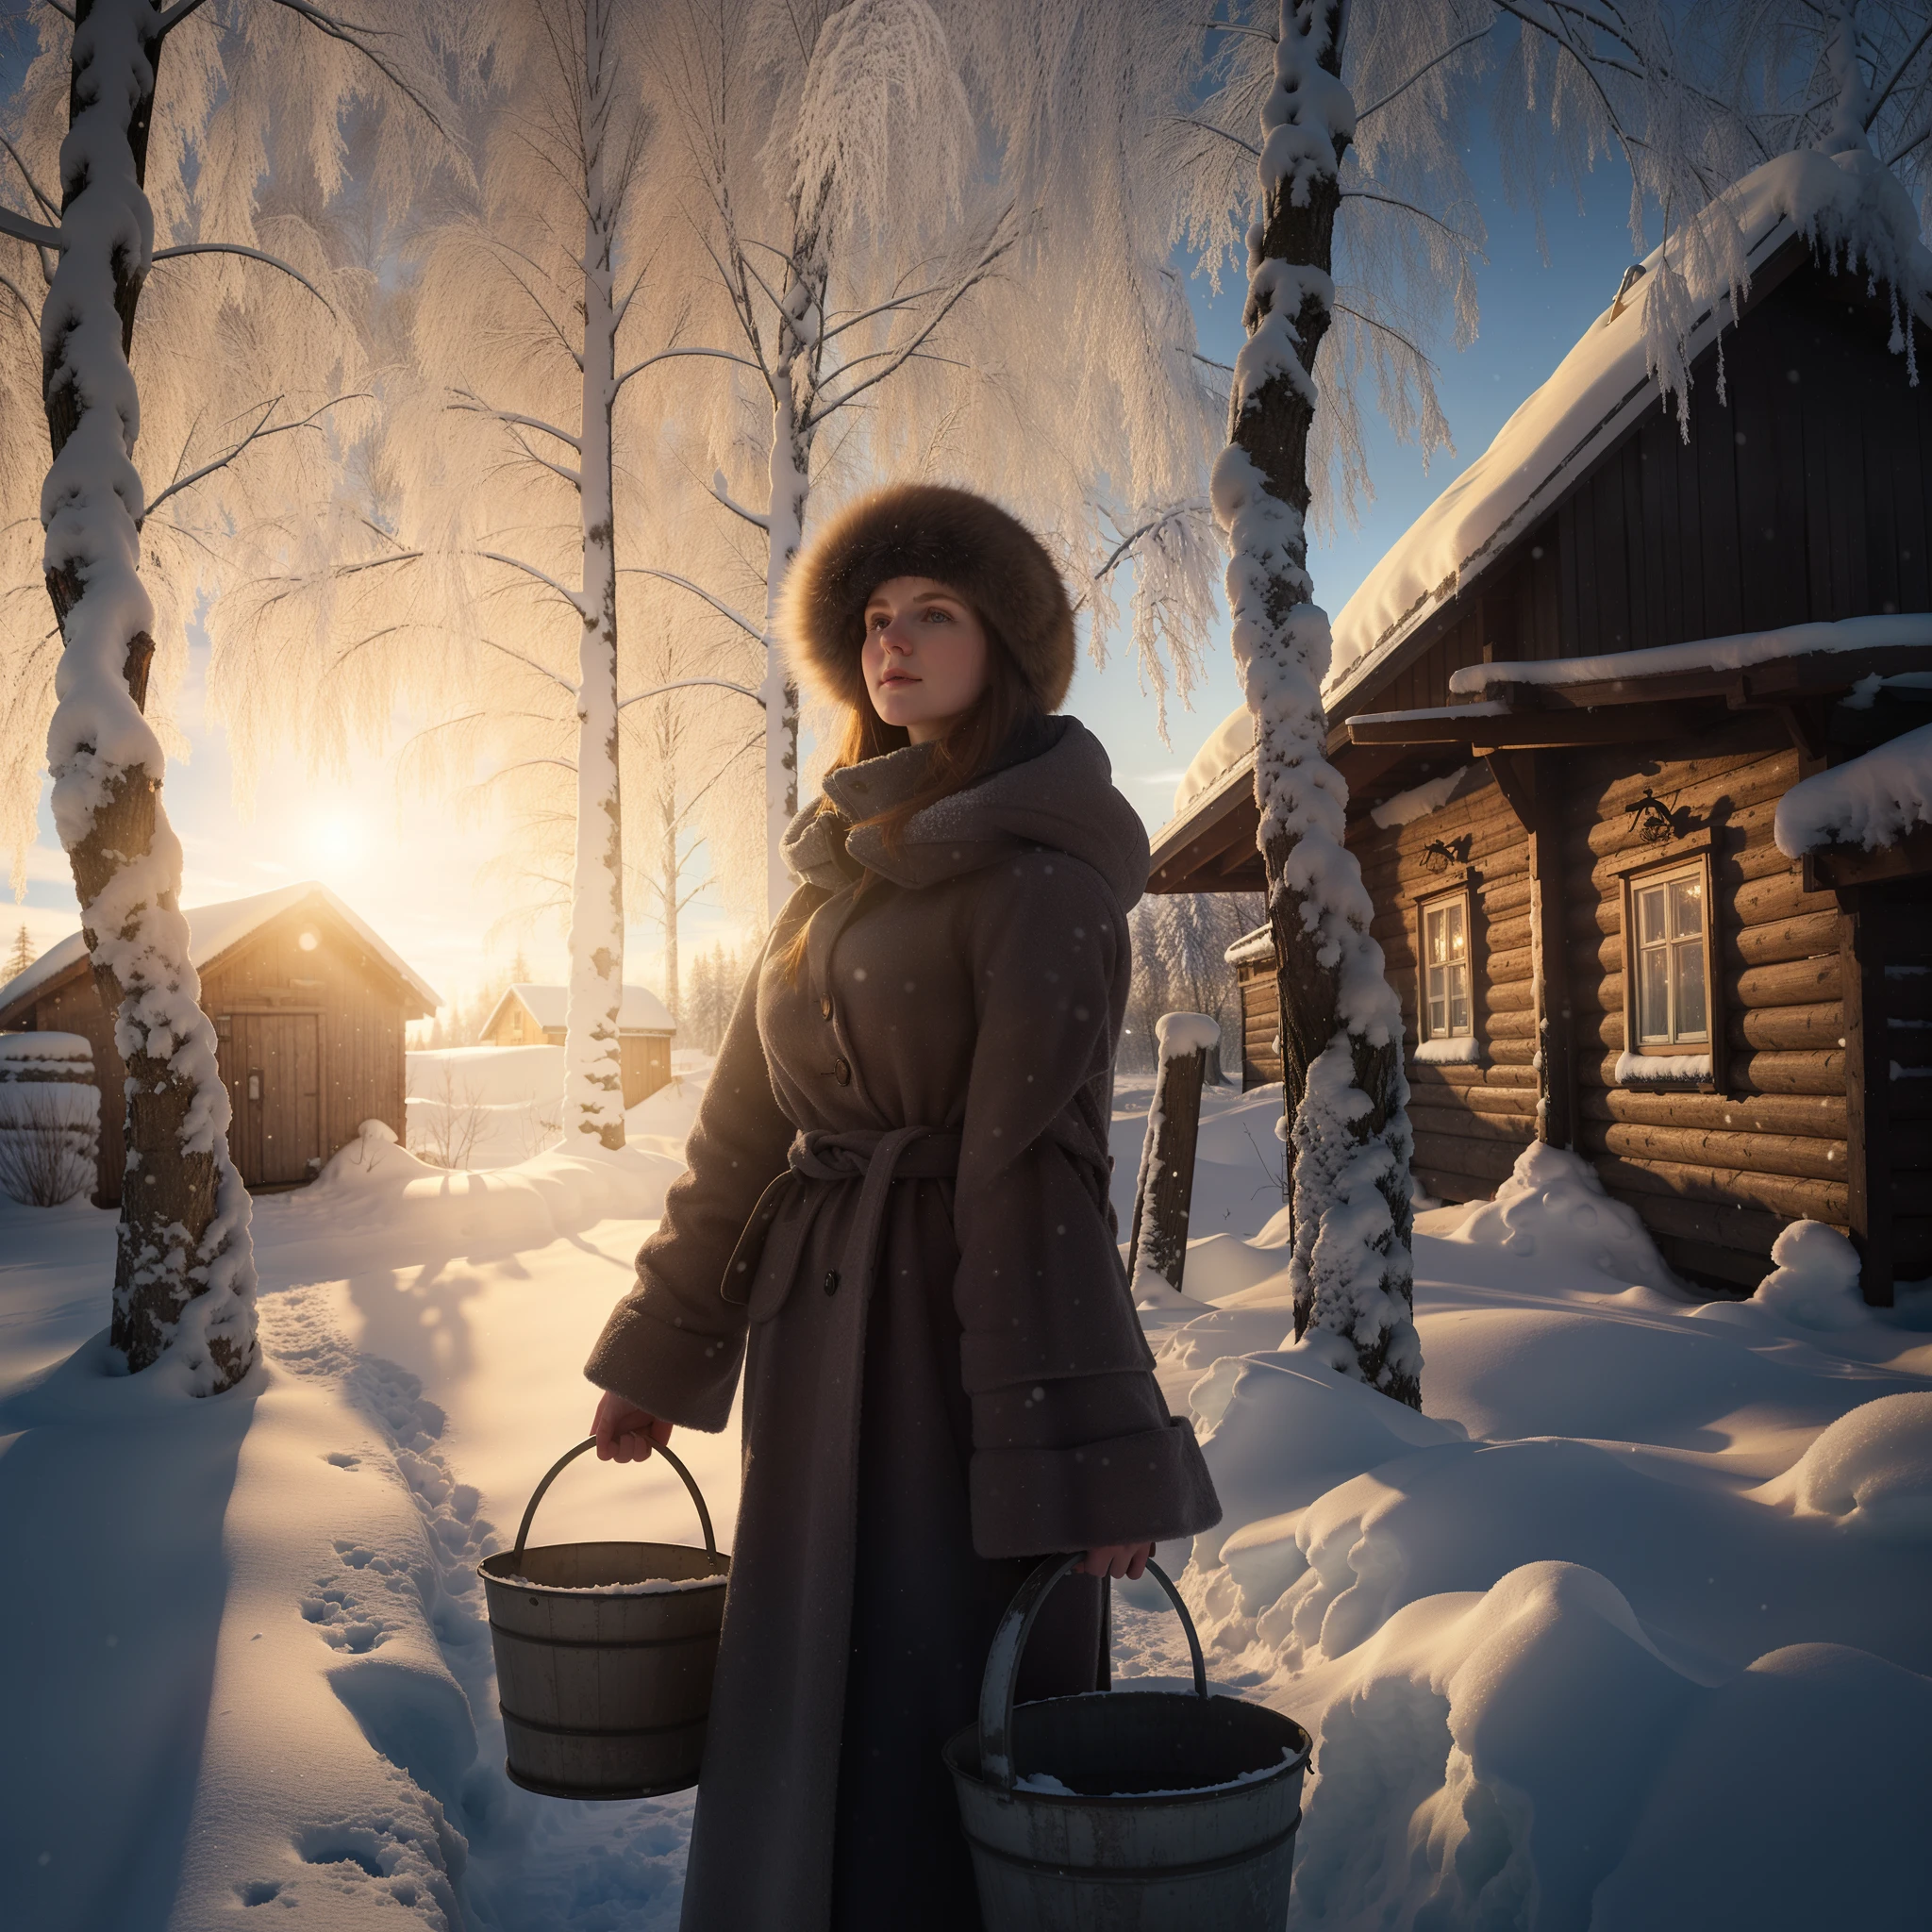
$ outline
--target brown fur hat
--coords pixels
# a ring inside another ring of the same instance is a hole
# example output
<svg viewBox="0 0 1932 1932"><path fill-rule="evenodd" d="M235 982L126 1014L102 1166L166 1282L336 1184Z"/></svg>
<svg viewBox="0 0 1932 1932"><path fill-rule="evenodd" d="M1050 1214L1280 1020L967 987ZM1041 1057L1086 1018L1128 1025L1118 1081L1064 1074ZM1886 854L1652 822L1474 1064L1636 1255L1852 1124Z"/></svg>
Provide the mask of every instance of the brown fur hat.
<svg viewBox="0 0 1932 1932"><path fill-rule="evenodd" d="M868 704L860 663L865 603L879 584L896 575L935 578L967 601L1009 653L1044 711L1056 711L1067 694L1074 661L1074 616L1064 586L1048 551L1029 530L993 502L964 490L922 482L884 486L848 504L824 525L801 550L786 578L779 624L797 676L821 695L858 708Z"/></svg>

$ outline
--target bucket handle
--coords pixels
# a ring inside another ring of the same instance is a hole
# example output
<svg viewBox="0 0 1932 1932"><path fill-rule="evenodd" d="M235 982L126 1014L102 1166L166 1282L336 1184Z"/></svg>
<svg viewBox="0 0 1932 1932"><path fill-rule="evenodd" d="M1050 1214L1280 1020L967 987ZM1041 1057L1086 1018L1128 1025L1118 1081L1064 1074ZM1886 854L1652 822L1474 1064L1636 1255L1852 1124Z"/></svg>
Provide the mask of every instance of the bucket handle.
<svg viewBox="0 0 1932 1932"><path fill-rule="evenodd" d="M1010 1792L1015 1775L1010 1752L1015 1691L1021 1660L1035 1622L1054 1588L1083 1559L1082 1553L1043 1559L1022 1585L1003 1617L990 1648L978 1706L982 1775L1003 1795ZM1191 1617L1171 1578L1151 1557L1145 1571L1158 1583L1180 1618L1189 1643L1195 1696L1208 1697L1203 1654Z"/></svg>
<svg viewBox="0 0 1932 1932"><path fill-rule="evenodd" d="M564 1453L542 1477L530 1498L518 1530L513 1556L521 1560L539 1504L556 1478L573 1460L596 1445L595 1436L578 1443ZM681 1459L664 1444L655 1444L652 1453L663 1457L682 1480L695 1507L703 1531L708 1557L715 1560L718 1555L710 1515L697 1484Z"/></svg>

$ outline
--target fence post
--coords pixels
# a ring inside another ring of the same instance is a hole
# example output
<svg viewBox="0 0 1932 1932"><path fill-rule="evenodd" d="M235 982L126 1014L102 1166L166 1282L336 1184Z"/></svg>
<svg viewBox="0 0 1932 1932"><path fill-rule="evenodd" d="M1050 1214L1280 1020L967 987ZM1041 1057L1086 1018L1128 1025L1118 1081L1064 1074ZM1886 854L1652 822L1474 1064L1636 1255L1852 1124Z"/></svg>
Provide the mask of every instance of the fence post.
<svg viewBox="0 0 1932 1932"><path fill-rule="evenodd" d="M1218 1051L1221 1031L1214 1019L1191 1012L1162 1015L1157 1025L1157 1074L1137 1183L1127 1266L1129 1282L1137 1303L1145 1289L1166 1288L1179 1293L1184 1278L1201 1099L1209 1054Z"/></svg>

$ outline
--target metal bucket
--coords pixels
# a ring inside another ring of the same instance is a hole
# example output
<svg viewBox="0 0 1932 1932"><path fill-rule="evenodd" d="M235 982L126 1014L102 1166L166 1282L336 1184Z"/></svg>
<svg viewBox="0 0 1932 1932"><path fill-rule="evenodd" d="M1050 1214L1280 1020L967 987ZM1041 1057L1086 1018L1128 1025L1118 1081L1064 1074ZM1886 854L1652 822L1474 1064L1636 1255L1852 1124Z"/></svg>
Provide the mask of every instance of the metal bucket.
<svg viewBox="0 0 1932 1932"><path fill-rule="evenodd" d="M494 1651L509 1778L532 1792L575 1799L627 1799L663 1794L697 1784L731 1560L718 1554L708 1511L691 1473L667 1447L654 1450L680 1475L698 1511L706 1547L614 1541L526 1548L537 1506L558 1473L595 1443L592 1437L570 1450L544 1474L526 1507L514 1549L487 1557L480 1565ZM624 1591L649 1582L685 1587Z"/></svg>
<svg viewBox="0 0 1932 1932"><path fill-rule="evenodd" d="M988 1932L1274 1932L1285 1924L1301 1791L1312 1744L1303 1726L1263 1706L1208 1693L1199 1641L1183 1602L1163 1570L1147 1565L1184 1622L1192 1663L1194 1692L1100 1692L1013 1705L1014 1686L1026 1640L1046 1596L1080 1558L1047 1558L1022 1586L993 1639L982 1685L978 1722L954 1734L942 1754L954 1779ZM1017 1788L1015 1780L1045 1773L1068 1789L1066 1794Z"/></svg>

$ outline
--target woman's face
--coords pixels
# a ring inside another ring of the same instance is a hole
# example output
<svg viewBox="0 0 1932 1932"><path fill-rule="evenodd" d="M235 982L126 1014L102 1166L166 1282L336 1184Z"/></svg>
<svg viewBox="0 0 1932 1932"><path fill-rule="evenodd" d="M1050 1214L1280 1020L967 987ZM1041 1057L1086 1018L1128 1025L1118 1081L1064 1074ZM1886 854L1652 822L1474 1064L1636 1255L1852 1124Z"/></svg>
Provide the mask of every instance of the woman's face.
<svg viewBox="0 0 1932 1932"><path fill-rule="evenodd" d="M927 577L899 576L880 584L866 604L862 665L867 690L876 713L885 723L905 727L915 745L942 738L950 724L976 701L987 686L989 647L986 633L971 605L942 584Z"/></svg>

